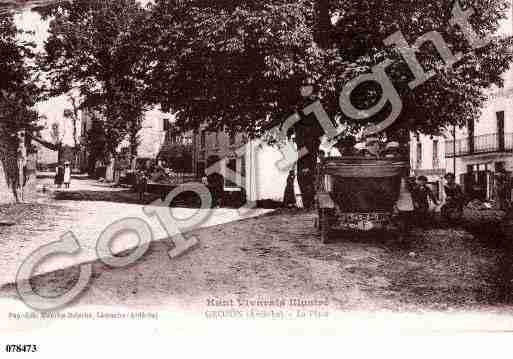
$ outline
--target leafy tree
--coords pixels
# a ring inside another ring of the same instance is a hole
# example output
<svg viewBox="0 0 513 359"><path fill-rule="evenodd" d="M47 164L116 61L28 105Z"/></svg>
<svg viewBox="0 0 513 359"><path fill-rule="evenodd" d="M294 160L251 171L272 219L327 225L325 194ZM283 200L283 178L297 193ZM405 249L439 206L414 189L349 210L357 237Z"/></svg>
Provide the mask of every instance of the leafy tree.
<svg viewBox="0 0 513 359"><path fill-rule="evenodd" d="M397 91L403 106L399 118L387 130L389 137L403 135L411 130L436 135L449 125L462 125L479 115L480 107L485 99L484 90L492 84L502 85L501 75L511 63L510 40L494 38L489 44L474 51L459 27L450 24L454 0L416 0L328 0L204 1L156 0L152 20L148 24L154 43L146 52L154 65L149 87L152 100L176 111L178 123L183 129L192 129L205 122L214 130L226 127L233 131L245 131L254 137L297 112L303 119L294 126L296 144L308 150L309 155L302 157L298 164L298 176L307 207L313 203L313 176L320 136L324 133L312 115L306 117L301 110L319 98L331 119L346 130L339 136L352 138L364 126L382 121L394 109L389 105L372 117L356 120L342 112L339 105L339 94L346 84L387 59L394 60L386 71ZM385 39L400 29L409 44L430 31L439 31L453 53L461 52L466 55L452 67L445 66L435 48L429 42L418 49L417 56L425 71L436 69L434 77L413 89L408 86L414 75L396 49L383 43ZM507 8L506 0L461 0L462 9L473 8L476 12L471 18L472 29L482 37L495 31ZM353 91L350 102L358 109L366 110L380 100L382 92L376 84L366 82ZM313 95L302 97L299 88L312 83L314 90Z"/></svg>
<svg viewBox="0 0 513 359"><path fill-rule="evenodd" d="M118 145L133 127L138 125L146 104L144 94L146 84L142 81L148 70L148 65L144 60L141 44L142 38L140 31L146 19L146 12L136 0L105 1L101 0L77 0L46 9L45 15L51 17L49 36L45 44L46 53L39 62L42 69L47 72L50 85L50 95L57 95L67 93L76 88L83 99L81 107L98 114L98 120L103 122L106 150L111 158L115 156Z"/></svg>
<svg viewBox="0 0 513 359"><path fill-rule="evenodd" d="M34 84L33 70L26 60L33 57L32 49L33 44L19 40L17 36L20 32L16 27L10 14L6 13L0 17L0 72L0 201L4 202L17 201L22 201L24 197L23 189L27 181L27 174L24 170L27 164L27 152L32 149L28 135L37 130L37 114L33 108L39 96L38 88Z"/></svg>

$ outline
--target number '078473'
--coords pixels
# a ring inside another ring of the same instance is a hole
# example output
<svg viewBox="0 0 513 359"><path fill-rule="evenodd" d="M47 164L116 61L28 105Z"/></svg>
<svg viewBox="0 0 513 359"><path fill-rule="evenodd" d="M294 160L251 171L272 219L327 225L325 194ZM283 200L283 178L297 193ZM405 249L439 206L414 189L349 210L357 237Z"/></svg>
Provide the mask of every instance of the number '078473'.
<svg viewBox="0 0 513 359"><path fill-rule="evenodd" d="M27 345L13 344L11 345L6 345L5 347L5 351L9 353L10 352L36 352L39 350L38 349L37 345Z"/></svg>

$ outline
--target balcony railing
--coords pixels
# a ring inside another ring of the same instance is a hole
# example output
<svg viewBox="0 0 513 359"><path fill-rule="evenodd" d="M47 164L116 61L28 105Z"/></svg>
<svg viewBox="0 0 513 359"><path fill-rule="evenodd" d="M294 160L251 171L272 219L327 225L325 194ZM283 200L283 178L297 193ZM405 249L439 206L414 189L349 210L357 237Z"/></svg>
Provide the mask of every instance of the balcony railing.
<svg viewBox="0 0 513 359"><path fill-rule="evenodd" d="M476 154L498 152L513 152L513 133L508 133L503 136L497 133L493 134L488 134L461 139L445 141L445 156L448 157L462 156Z"/></svg>

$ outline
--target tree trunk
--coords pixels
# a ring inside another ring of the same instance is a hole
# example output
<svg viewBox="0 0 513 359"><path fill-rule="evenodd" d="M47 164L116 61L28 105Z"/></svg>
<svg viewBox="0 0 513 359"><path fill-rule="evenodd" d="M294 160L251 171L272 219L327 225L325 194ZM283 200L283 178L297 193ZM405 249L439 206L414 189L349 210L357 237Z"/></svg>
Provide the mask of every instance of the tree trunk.
<svg viewBox="0 0 513 359"><path fill-rule="evenodd" d="M15 188L14 180L9 172L10 172L9 168L9 164L5 161L0 161L0 204L11 204L17 202L17 194Z"/></svg>
<svg viewBox="0 0 513 359"><path fill-rule="evenodd" d="M137 158L137 143L131 142L130 145L130 169L131 171L135 171L136 170Z"/></svg>
<svg viewBox="0 0 513 359"><path fill-rule="evenodd" d="M27 156L23 173L23 184L24 202L31 202L36 199L38 182L37 181L37 170L36 166L37 162L37 153L31 153L27 155Z"/></svg>
<svg viewBox="0 0 513 359"><path fill-rule="evenodd" d="M4 144L3 151L0 155L0 203L4 204L9 203L29 202L35 199L37 190L36 171L36 154L27 155L24 138L24 134L20 132L19 137L21 141L17 149L14 144Z"/></svg>
<svg viewBox="0 0 513 359"><path fill-rule="evenodd" d="M17 133L20 140L18 145L17 154L17 178L16 185L17 196L18 200L22 202L24 201L24 194L25 174L26 167L27 161L27 152L25 144L25 135L24 131Z"/></svg>
<svg viewBox="0 0 513 359"><path fill-rule="evenodd" d="M29 134L30 139L35 141L39 143L43 146L51 150L56 151L60 151L62 147L62 143L59 143L61 142L55 144L48 141L42 139L42 138Z"/></svg>

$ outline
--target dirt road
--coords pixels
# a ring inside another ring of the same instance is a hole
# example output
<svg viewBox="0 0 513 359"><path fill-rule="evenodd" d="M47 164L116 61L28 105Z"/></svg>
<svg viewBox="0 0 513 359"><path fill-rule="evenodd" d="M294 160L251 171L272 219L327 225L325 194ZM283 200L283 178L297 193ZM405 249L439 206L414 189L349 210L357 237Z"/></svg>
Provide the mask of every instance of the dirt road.
<svg viewBox="0 0 513 359"><path fill-rule="evenodd" d="M378 310L409 311L443 310L507 310L508 306L501 302L501 292L504 288L500 282L502 249L493 239L476 237L463 229L446 229L414 230L404 243L379 238L367 239L347 238L323 245L319 243L312 213L284 211L260 217L193 231L200 239L200 247L180 258L172 260L166 255L169 248L166 242L153 243L148 254L133 267L113 270L100 263L94 265L94 279L79 301L79 305L98 305L160 308L174 306L193 308L206 305L209 299L230 300L264 298L270 299L287 298L323 301L332 309L373 311ZM39 292L55 296L73 284L77 270L67 270L37 279L34 283ZM3 295L15 297L14 287L4 288Z"/></svg>

